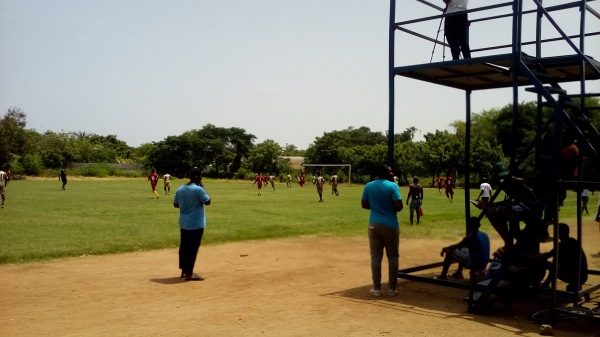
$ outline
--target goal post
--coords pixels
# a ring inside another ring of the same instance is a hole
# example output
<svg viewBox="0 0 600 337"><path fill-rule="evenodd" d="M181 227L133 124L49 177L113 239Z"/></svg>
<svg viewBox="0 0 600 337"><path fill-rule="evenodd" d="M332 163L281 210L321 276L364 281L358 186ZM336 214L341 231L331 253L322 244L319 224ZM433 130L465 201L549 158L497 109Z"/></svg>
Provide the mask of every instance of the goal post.
<svg viewBox="0 0 600 337"><path fill-rule="evenodd" d="M330 167L348 167L348 185L351 186L351 173L352 173L350 164L309 164L303 163L302 166L305 167L323 167L321 168Z"/></svg>

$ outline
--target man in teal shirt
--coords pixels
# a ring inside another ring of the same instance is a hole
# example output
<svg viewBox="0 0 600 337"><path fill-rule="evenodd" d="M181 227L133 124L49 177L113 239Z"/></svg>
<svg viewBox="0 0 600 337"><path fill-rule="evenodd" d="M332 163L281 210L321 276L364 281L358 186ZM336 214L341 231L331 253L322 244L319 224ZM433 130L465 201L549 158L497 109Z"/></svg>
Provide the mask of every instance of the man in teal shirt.
<svg viewBox="0 0 600 337"><path fill-rule="evenodd" d="M204 209L204 205L208 206L211 202L211 198L205 191L201 178L201 172L199 168L195 167L190 170L190 181L177 189L173 203L175 208L179 208L180 212L179 221L181 239L179 253L179 268L182 270L181 277L188 281L200 281L205 279L193 271L197 255L201 242L206 224L206 219Z"/></svg>
<svg viewBox="0 0 600 337"><path fill-rule="evenodd" d="M399 264L399 223L397 217L397 213L403 209L403 205L399 187L394 181L394 173L389 165L384 164L379 166L376 172L378 179L374 181L367 183L362 194L361 203L362 208L370 210L368 233L369 238L373 287L369 292L375 296L380 296L381 292L381 266L384 248L388 259L388 269L389 274L388 293L391 297L398 293L397 282L398 278L397 275Z"/></svg>

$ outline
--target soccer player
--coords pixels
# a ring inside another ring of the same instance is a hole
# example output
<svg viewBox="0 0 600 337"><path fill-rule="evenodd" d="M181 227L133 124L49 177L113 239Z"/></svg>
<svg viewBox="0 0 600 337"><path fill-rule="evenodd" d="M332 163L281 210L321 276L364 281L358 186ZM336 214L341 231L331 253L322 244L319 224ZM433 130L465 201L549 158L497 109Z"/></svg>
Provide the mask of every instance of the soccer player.
<svg viewBox="0 0 600 337"><path fill-rule="evenodd" d="M444 182L445 192L445 194L448 199L452 204L453 201L453 197L454 193L453 189L454 185L454 178L449 174L448 174Z"/></svg>
<svg viewBox="0 0 600 337"><path fill-rule="evenodd" d="M417 224L421 223L420 222L420 213L423 197L423 187L419 183L419 177L415 176L413 179L413 183L409 187L409 192L406 201L406 205L411 205L409 206L410 212L410 224L413 225L414 214L415 210L417 214ZM412 196L412 203L410 201Z"/></svg>
<svg viewBox="0 0 600 337"><path fill-rule="evenodd" d="M339 193L337 188L339 180L339 177L334 173L335 174L331 176L329 184L330 184L332 188L332 193L330 194L336 194L334 195L339 196Z"/></svg>
<svg viewBox="0 0 600 337"><path fill-rule="evenodd" d="M258 173L258 175L256 175L254 182L252 186L253 186L256 184L257 184L258 190L258 196L261 196L262 187L263 183L263 178L261 174L262 173Z"/></svg>
<svg viewBox="0 0 600 337"><path fill-rule="evenodd" d="M438 176L435 180L436 185L437 185L440 196L442 193L442 191L444 180L442 177Z"/></svg>
<svg viewBox="0 0 600 337"><path fill-rule="evenodd" d="M319 195L319 202L324 202L324 200L322 198L325 179L322 175L321 177L321 172L317 172L317 175L315 179L315 185L317 189L317 191Z"/></svg>
<svg viewBox="0 0 600 337"><path fill-rule="evenodd" d="M8 182L8 174L1 169L0 170L0 186L1 204L1 208L4 208L5 200L5 188Z"/></svg>
<svg viewBox="0 0 600 337"><path fill-rule="evenodd" d="M153 200L155 195L158 200L159 196L159 195L157 191L156 192L156 188L159 178L157 174L156 174L154 168L149 175L147 180L150 181L153 195L151 197Z"/></svg>
<svg viewBox="0 0 600 337"><path fill-rule="evenodd" d="M478 201L481 200L482 204L482 206L486 206L488 203L490 199L492 192L492 188L491 186L488 182L487 184L487 180L484 176L482 179L482 183L480 185L480 189L481 191L477 199Z"/></svg>
<svg viewBox="0 0 600 337"><path fill-rule="evenodd" d="M168 173L166 173L163 177L164 187L165 195L169 195L170 194L171 184L171 175Z"/></svg>
<svg viewBox="0 0 600 337"><path fill-rule="evenodd" d="M292 177L288 172L287 179L287 186L288 188L292 188Z"/></svg>
<svg viewBox="0 0 600 337"><path fill-rule="evenodd" d="M7 176L7 181L6 179L5 185L7 186L9 181L11 180L11 172L10 167L7 167L5 172Z"/></svg>
<svg viewBox="0 0 600 337"><path fill-rule="evenodd" d="M273 189L274 191L275 189L275 177L272 172L271 174L270 172L269 181Z"/></svg>
<svg viewBox="0 0 600 337"><path fill-rule="evenodd" d="M62 190L66 190L67 178L67 174L66 169L63 165L59 174L59 181L63 182L62 183Z"/></svg>

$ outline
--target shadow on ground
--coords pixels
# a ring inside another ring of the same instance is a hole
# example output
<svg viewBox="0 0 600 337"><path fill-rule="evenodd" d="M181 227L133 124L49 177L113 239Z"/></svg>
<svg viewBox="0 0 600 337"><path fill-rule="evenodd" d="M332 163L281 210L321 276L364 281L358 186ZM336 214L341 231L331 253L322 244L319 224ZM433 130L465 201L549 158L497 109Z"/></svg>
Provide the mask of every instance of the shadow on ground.
<svg viewBox="0 0 600 337"><path fill-rule="evenodd" d="M539 332L541 323L531 320L532 315L547 309L551 298L547 295L539 295L533 299L514 298L506 302L493 303L481 313L477 314L468 313L467 303L462 300L469 294L466 290L446 287L414 281L399 280L399 294L395 296L387 296L387 290L384 285L381 297L375 297L369 294L370 285L349 289L322 295L343 300L364 302L368 301L373 305L382 306L400 312L407 312L437 319L463 319L500 329L517 336ZM574 336L600 336L600 328L599 317L592 319L571 316L555 323L555 334L564 332ZM599 299L600 294L585 306L594 305ZM570 306L569 302L560 302L557 306Z"/></svg>

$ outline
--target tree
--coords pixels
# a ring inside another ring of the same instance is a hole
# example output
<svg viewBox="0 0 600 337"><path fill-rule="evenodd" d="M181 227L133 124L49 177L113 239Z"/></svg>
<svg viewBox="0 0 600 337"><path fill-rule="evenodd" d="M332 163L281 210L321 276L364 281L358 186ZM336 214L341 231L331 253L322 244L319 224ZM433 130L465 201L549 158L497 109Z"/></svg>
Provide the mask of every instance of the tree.
<svg viewBox="0 0 600 337"><path fill-rule="evenodd" d="M412 142L414 138L414 136L417 130L415 127L410 127L406 129L402 133L394 135L394 143L403 142Z"/></svg>
<svg viewBox="0 0 600 337"><path fill-rule="evenodd" d="M339 131L335 131L331 132L340 134L349 146L370 145L374 146L387 143L387 137L383 133L379 132L373 132L367 127L361 127L355 130L353 127L349 127L345 130Z"/></svg>
<svg viewBox="0 0 600 337"><path fill-rule="evenodd" d="M247 134L245 130L240 128L229 128L227 134L227 146L234 155L233 159L229 168L230 175L232 175L236 172L241 168L243 158L247 156L250 150L253 146L253 141L257 138L251 134Z"/></svg>
<svg viewBox="0 0 600 337"><path fill-rule="evenodd" d="M285 156L305 156L306 151L304 150L299 150L295 145L286 143L286 144L282 151L282 155Z"/></svg>
<svg viewBox="0 0 600 337"><path fill-rule="evenodd" d="M429 158L429 146L423 142L401 142L394 145L394 157L395 173L406 182L410 182L413 176L424 176L429 172L424 160L424 158Z"/></svg>
<svg viewBox="0 0 600 337"><path fill-rule="evenodd" d="M308 163L323 164L335 164L344 163L348 155L347 149L351 146L344 135L338 132L333 132L329 133L324 133L322 137L316 139L314 143L306 150L306 160Z"/></svg>
<svg viewBox="0 0 600 337"><path fill-rule="evenodd" d="M27 146L27 136L25 131L26 121L26 114L19 108L11 107L6 114L0 121L0 165L5 165L11 162L15 155L21 155L25 154L24 148Z"/></svg>
<svg viewBox="0 0 600 337"><path fill-rule="evenodd" d="M50 168L58 168L74 160L74 155L72 151L72 147L68 145L68 136L64 133L58 133L47 131L43 136L43 144L39 154L40 154L44 166Z"/></svg>
<svg viewBox="0 0 600 337"><path fill-rule="evenodd" d="M519 104L516 117L513 124L513 107L511 103L500 109L495 121L497 131L498 143L501 144L502 152L507 156L515 155L516 160L520 165L520 169L528 174L533 174L534 156L534 148L529 145L534 143L537 127L537 106L535 102ZM543 125L547 125L547 115L541 122Z"/></svg>
<svg viewBox="0 0 600 337"><path fill-rule="evenodd" d="M176 176L182 177L194 166L201 167L207 175L216 177L231 176L239 169L243 158L247 156L252 146L252 141L256 137L246 133L244 129L236 128L221 128L208 124L199 130L190 130L179 136L170 136L161 142L155 143L155 147L146 151L146 157L144 164L148 167L154 167L160 172L169 172Z"/></svg>
<svg viewBox="0 0 600 337"><path fill-rule="evenodd" d="M429 151L424 154L423 158L424 164L424 168L430 173L433 179L438 173L453 173L460 168L463 162L464 148L461 141L456 135L451 134L447 131L442 131L436 130L436 133L427 133L424 137L429 148Z"/></svg>
<svg viewBox="0 0 600 337"><path fill-rule="evenodd" d="M179 136L170 136L161 142L155 143L153 148L148 151L145 166L149 168L153 167L160 172L168 172L177 177L185 177L190 169L195 166L204 167L205 163L200 161L196 154L197 148L196 134L191 130Z"/></svg>
<svg viewBox="0 0 600 337"><path fill-rule="evenodd" d="M289 171L289 162L281 157L282 150L279 144L272 140L268 139L251 149L247 159L244 163L244 167L250 171L256 173L269 173L278 174L284 171Z"/></svg>
<svg viewBox="0 0 600 337"><path fill-rule="evenodd" d="M481 138L474 138L471 143L472 151L471 149L470 171L480 176L484 176L491 178L493 174L493 170L494 164L504 160L504 155L500 146L492 146L491 143Z"/></svg>
<svg viewBox="0 0 600 337"><path fill-rule="evenodd" d="M376 168L383 163L387 163L387 145L379 144L374 146L366 145L360 145L352 148L349 162L353 168L353 174L352 181L367 182L374 178L374 172L376 172Z"/></svg>

